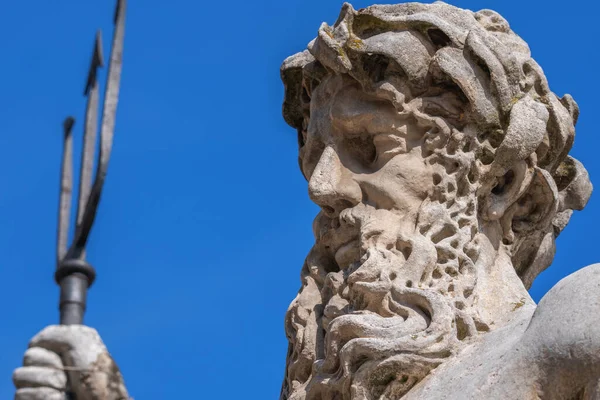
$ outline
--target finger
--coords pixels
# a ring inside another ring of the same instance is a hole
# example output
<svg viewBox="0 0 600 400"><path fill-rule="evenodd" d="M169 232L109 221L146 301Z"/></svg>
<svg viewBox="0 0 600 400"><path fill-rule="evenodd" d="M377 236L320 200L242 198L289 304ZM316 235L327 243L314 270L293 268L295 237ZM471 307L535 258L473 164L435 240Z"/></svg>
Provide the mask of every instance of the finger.
<svg viewBox="0 0 600 400"><path fill-rule="evenodd" d="M67 398L64 392L59 391L51 388L41 388L28 388L18 389L15 395L14 400L66 400Z"/></svg>
<svg viewBox="0 0 600 400"><path fill-rule="evenodd" d="M14 384L17 389L26 388L30 388L47 387L59 390L66 390L67 377L64 371L55 368L31 366L17 368L13 373L13 380Z"/></svg>
<svg viewBox="0 0 600 400"><path fill-rule="evenodd" d="M29 345L31 347L41 347L59 354L63 354L69 352L74 359L73 361L76 366L82 366L87 365L95 360L98 354L107 351L97 331L90 327L82 325L52 325L45 328L32 339Z"/></svg>
<svg viewBox="0 0 600 400"><path fill-rule="evenodd" d="M24 366L33 366L48 367L58 369L62 369L63 365L62 361L59 355L49 350L39 347L30 347L25 353L23 363Z"/></svg>
<svg viewBox="0 0 600 400"><path fill-rule="evenodd" d="M51 325L46 327L32 338L29 344L29 347L38 347L46 349L59 354L63 353L69 350L71 347L70 331L68 326L60 325Z"/></svg>

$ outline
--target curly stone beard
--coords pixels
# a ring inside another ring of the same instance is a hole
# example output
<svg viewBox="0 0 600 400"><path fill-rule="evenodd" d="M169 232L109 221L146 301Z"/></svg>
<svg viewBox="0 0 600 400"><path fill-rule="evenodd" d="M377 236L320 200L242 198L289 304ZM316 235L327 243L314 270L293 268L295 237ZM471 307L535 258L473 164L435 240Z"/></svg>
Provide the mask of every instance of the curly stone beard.
<svg viewBox="0 0 600 400"><path fill-rule="evenodd" d="M342 211L338 218L331 219L320 213L315 220L316 243L309 253L302 271L303 286L287 312L286 331L290 344L286 377L281 399L398 399L432 370L461 348L463 342L480 331L489 330L473 306L473 294L476 282L476 262L489 264L492 260L478 260L476 202L468 176L472 157L464 143L468 138L445 125L429 131L423 142L422 151L434 171L434 191L420 206L416 222L393 210L377 209L363 203ZM416 112L415 116L431 124L434 120Z"/></svg>

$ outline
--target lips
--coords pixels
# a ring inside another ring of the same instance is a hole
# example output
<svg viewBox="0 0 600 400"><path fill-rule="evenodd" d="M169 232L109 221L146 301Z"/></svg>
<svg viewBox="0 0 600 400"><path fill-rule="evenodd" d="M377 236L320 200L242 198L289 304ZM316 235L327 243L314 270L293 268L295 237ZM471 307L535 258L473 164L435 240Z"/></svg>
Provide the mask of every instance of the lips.
<svg viewBox="0 0 600 400"><path fill-rule="evenodd" d="M323 234L318 242L326 251L329 255L333 257L337 265L340 270L346 269L350 264L359 260L360 256L360 250L358 234L354 229L345 228L330 229Z"/></svg>
<svg viewBox="0 0 600 400"><path fill-rule="evenodd" d="M360 256L359 235L360 237L359 227L353 223L349 223L348 219L339 217L333 218L327 217L324 213L319 213L315 219L313 226L317 242L335 261L340 270L345 269L351 264L359 260Z"/></svg>
<svg viewBox="0 0 600 400"><path fill-rule="evenodd" d="M338 265L339 269L345 269L352 263L356 261L360 258L360 254L359 243L358 239L354 239L339 247L334 256L335 260Z"/></svg>

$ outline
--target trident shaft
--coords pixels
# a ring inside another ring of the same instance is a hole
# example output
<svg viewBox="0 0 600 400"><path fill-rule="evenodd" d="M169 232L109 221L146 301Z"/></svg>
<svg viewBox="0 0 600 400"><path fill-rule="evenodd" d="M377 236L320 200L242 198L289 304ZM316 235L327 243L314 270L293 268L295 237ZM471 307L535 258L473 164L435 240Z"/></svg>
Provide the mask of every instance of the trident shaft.
<svg viewBox="0 0 600 400"><path fill-rule="evenodd" d="M73 182L73 156L72 131L75 121L73 117L67 117L63 124L64 136L60 191L57 242L57 263L55 279L60 288L60 323L65 325L82 324L86 306L87 290L93 283L96 275L95 270L86 260L86 244L94 222L107 170L112 148L121 74L125 18L126 0L118 0L114 20L115 25L108 70L108 77L103 104L98 155L94 179L92 183L97 137L99 98L99 85L97 79L97 71L103 64L101 33L97 33L90 67L84 91L87 101L81 161L75 230L72 242L68 247L68 241Z"/></svg>

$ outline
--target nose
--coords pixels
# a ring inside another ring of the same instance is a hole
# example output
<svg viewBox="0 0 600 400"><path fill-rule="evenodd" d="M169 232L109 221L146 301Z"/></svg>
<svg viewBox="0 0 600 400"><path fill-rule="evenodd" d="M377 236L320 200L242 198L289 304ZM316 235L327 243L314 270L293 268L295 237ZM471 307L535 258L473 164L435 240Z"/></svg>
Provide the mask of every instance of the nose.
<svg viewBox="0 0 600 400"><path fill-rule="evenodd" d="M308 187L311 200L321 207L324 213L329 217L337 217L344 209L353 207L361 202L362 198L361 188L353 178L353 174L349 169L345 168L336 152L331 146L327 146L323 152L310 178Z"/></svg>

